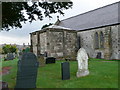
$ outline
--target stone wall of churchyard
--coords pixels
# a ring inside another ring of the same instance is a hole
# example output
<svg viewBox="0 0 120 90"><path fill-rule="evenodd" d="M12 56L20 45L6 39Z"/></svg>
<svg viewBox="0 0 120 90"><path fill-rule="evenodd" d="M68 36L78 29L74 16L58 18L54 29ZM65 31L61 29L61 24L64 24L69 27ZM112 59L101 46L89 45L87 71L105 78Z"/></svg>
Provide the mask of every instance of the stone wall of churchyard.
<svg viewBox="0 0 120 90"><path fill-rule="evenodd" d="M81 47L85 48L88 53L90 57L95 58L96 58L97 54L100 53L101 53L101 58L108 59L120 59L119 57L118 48L118 25L113 25L115 26L108 26L100 28L94 29L83 31L78 32L77 35L78 33L78 38L79 42L78 45L79 43Z"/></svg>

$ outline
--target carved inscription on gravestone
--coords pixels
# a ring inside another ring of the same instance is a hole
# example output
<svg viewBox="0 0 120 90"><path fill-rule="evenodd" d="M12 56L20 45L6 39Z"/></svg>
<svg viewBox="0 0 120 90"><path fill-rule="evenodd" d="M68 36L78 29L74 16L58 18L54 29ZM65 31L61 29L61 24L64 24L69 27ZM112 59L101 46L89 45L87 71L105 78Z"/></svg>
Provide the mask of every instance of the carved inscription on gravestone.
<svg viewBox="0 0 120 90"><path fill-rule="evenodd" d="M37 57L35 56L36 55L30 52L26 52L28 53L24 53L22 56L21 60L18 61L18 69L17 74L16 87L14 88L36 88L36 84L37 72L38 66Z"/></svg>

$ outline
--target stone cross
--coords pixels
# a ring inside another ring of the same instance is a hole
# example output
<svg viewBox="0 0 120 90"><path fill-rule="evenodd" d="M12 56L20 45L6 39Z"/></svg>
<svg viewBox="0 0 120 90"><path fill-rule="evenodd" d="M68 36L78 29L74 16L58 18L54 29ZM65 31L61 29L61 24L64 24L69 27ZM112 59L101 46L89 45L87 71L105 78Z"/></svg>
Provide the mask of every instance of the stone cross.
<svg viewBox="0 0 120 90"><path fill-rule="evenodd" d="M85 76L89 74L88 65L88 56L86 50L84 48L80 48L78 51L77 56L78 66L78 70L76 75L78 76L76 77L80 77Z"/></svg>
<svg viewBox="0 0 120 90"><path fill-rule="evenodd" d="M37 57L35 56L36 55L31 52L26 52L28 53L23 53L21 60L18 61L18 66L17 77L16 84L15 88L36 88L36 84L37 72L38 66Z"/></svg>

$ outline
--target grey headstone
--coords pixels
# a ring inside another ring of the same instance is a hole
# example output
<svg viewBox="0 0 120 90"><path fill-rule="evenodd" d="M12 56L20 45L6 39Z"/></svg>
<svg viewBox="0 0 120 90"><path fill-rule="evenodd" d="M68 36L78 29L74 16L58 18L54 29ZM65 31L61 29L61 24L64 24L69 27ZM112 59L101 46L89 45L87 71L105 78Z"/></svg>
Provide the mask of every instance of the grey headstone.
<svg viewBox="0 0 120 90"><path fill-rule="evenodd" d="M61 62L61 66L62 76L62 80L66 80L70 79L70 69L69 62L63 62L62 64Z"/></svg>
<svg viewBox="0 0 120 90"><path fill-rule="evenodd" d="M56 59L57 58L51 57L47 57L46 60L46 64L48 64L55 63Z"/></svg>
<svg viewBox="0 0 120 90"><path fill-rule="evenodd" d="M22 56L22 59L18 61L18 69L17 74L16 87L14 88L36 88L36 84L37 72L39 62L38 64L37 59L37 57L35 56L36 55L31 52L26 52L28 53L24 53Z"/></svg>
<svg viewBox="0 0 120 90"><path fill-rule="evenodd" d="M13 53L8 53L7 56L6 60L13 60L14 58L14 57Z"/></svg>

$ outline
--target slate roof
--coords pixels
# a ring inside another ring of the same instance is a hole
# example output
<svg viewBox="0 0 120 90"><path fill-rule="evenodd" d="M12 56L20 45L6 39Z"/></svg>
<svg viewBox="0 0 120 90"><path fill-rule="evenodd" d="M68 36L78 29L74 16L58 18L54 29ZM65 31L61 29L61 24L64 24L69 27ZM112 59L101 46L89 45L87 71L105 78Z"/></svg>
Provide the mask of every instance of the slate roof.
<svg viewBox="0 0 120 90"><path fill-rule="evenodd" d="M65 19L60 21L58 25L64 27L69 28L73 30L84 30L94 28L103 26L116 24L120 23L120 15L119 17L120 13L120 0L119 2L108 5L94 10L81 14L78 15L70 18Z"/></svg>

